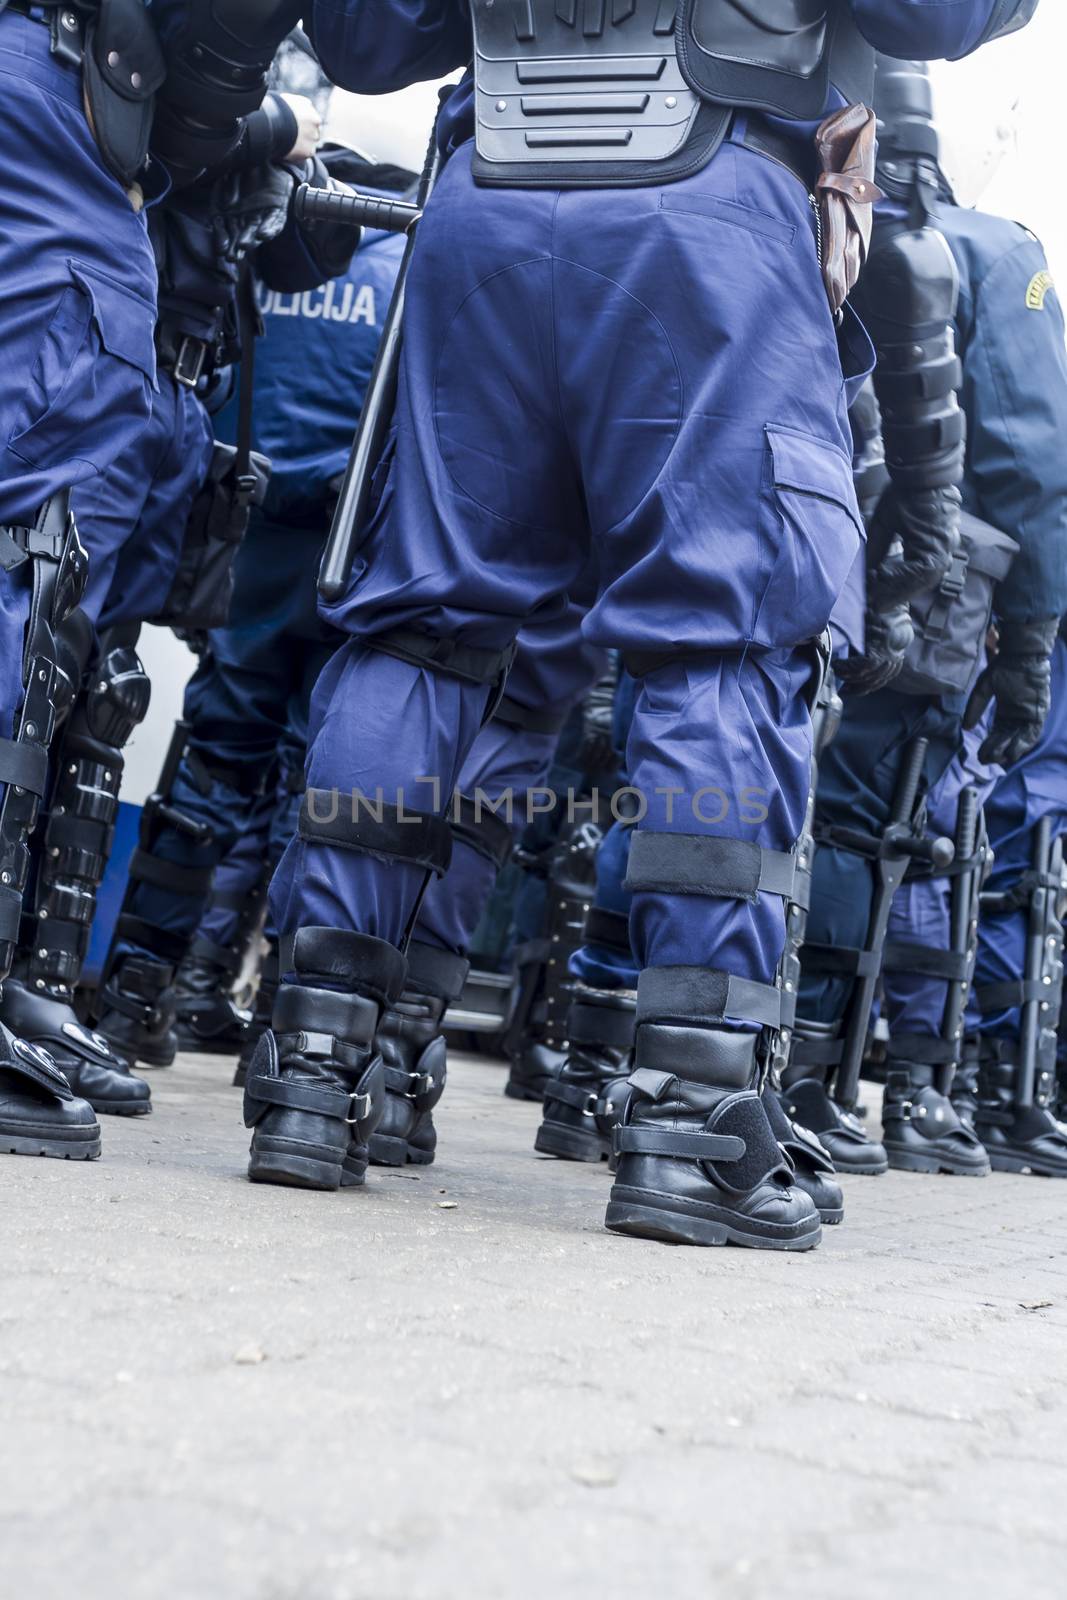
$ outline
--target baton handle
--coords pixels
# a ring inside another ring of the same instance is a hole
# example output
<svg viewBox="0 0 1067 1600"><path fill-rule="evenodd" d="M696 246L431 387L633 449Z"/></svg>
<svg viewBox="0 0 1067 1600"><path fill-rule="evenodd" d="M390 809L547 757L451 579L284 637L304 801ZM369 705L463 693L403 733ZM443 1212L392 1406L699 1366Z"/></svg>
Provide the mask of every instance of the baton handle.
<svg viewBox="0 0 1067 1600"><path fill-rule="evenodd" d="M892 821L901 824L911 824L929 742L927 738L920 737L912 741L905 752L904 761L898 780L893 799Z"/></svg>
<svg viewBox="0 0 1067 1600"><path fill-rule="evenodd" d="M294 203L294 212L297 220L304 222L340 223L356 227L364 227L391 232L404 232L421 217L421 208L407 201L322 188L303 183L297 187Z"/></svg>

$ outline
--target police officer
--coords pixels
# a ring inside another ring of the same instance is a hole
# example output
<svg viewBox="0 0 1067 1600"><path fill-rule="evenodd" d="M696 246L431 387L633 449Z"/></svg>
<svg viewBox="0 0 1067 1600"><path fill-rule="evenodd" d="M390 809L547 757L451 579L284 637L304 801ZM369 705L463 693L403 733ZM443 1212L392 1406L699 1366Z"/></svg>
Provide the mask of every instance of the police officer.
<svg viewBox="0 0 1067 1600"><path fill-rule="evenodd" d="M327 1188L360 1182L381 1085L372 1047L379 1012L404 986L404 935L428 875L445 866L447 829L432 808L406 826L415 774L436 774L447 794L501 683L514 634L529 615L567 590L593 550L600 577L585 636L621 651L642 678L629 749L629 776L650 801L632 844L633 942L641 965L633 1106L606 1221L614 1229L665 1239L806 1250L820 1238L815 1206L792 1186L757 1093L781 1011L775 976L809 785L811 649L860 546L837 333L852 377L867 370L871 350L840 305L863 255L870 187L870 119L855 111L823 129L823 277L812 205L811 132L827 111L869 97L873 45L915 55L962 54L1027 17L1034 8L983 0L950 9L854 0L801 20L792 4L744 12L713 1L680 9L676 31L658 4L638 4L624 14L532 3L516 31L512 11L441 3L369 8L354 0L305 17L321 57L349 88L385 90L475 60L475 71L446 106L439 137L450 157L420 228L407 300L402 376L386 483L348 592L330 614L352 636L319 686L301 827L275 882L275 908L293 956L246 1088L253 1179ZM382 787L392 811L330 808L330 792ZM601 93L605 54L630 73L608 112Z"/></svg>
<svg viewBox="0 0 1067 1600"><path fill-rule="evenodd" d="M148 427L105 471L76 490L74 505L89 558L90 579L78 614L81 630L74 642L84 677L58 747L54 784L31 847L33 892L23 918L14 975L4 992L1 1012L9 1027L49 1051L73 1088L101 1112L136 1116L150 1111L150 1092L100 1034L81 1025L72 1004L88 945L99 885L108 859L123 767L123 747L148 708L149 682L135 650L140 623L161 611L174 578L194 497L208 475L213 446L207 416L193 389L202 368L221 357L217 348L243 251L282 226L293 184L288 177L279 190L261 157L311 154L300 143L299 116L314 109L270 95L261 109L244 119L242 138L226 164L239 177L206 177L151 210L150 231L158 271L157 380Z"/></svg>
<svg viewBox="0 0 1067 1600"><path fill-rule="evenodd" d="M82 12L14 1L0 13L0 327L5 355L5 379L0 391L0 574L3 664L0 769L0 976L11 969L29 863L26 842L46 790L48 750L58 714L68 709L77 678L76 653L62 639L85 584L85 557L70 514L70 490L95 476L135 441L148 420L154 377L154 270L141 205L152 90L158 86L159 48L148 26L127 36L126 62L144 93L126 100L102 81L99 64L109 43L107 10L85 22ZM69 1157L98 1155L100 1134L91 1107L74 1095L45 1053L13 1039L7 1027L0 1029L0 1149Z"/></svg>
<svg viewBox="0 0 1067 1600"><path fill-rule="evenodd" d="M1013 762L1037 742L1049 703L1050 661L1059 610L1067 601L1067 490L1057 442L1067 418L1067 377L1062 324L1041 246L1025 228L959 205L939 165L928 80L912 63L879 64L879 180L897 205L915 204L915 168L923 174L918 202L959 283L954 316L955 342L963 357L959 391L967 438L962 470L963 542L943 580L912 600L899 674L886 688L848 698L841 733L828 755L820 786L820 822L831 833L817 860L801 1010L804 1021L788 1075L794 1103L806 1108L820 1099L811 1063L841 1049L841 980L834 975L835 961L864 943L863 917L872 900L869 862L833 843L837 826L885 828L906 753L920 735L927 740L923 780L934 785L958 747L965 708L979 665L992 598L1003 648L985 674L967 719L973 723L992 696L996 703L980 749L984 762ZM978 894L979 796L966 797L974 776L961 774L938 789L935 821L947 837L959 837L951 878L922 875L890 916L884 978L890 1028L883 1121L887 1163L909 1170L981 1175L989 1163L967 1117L960 1119L949 1100L963 1040L962 998L974 967L972 922L963 897ZM815 1121L839 1165L884 1171L882 1153L848 1114L835 1111L830 1131ZM891 452L902 452L898 412L886 433ZM892 373L884 380L883 397L892 406ZM874 516L875 546L884 500ZM939 684L936 657L947 671Z"/></svg>

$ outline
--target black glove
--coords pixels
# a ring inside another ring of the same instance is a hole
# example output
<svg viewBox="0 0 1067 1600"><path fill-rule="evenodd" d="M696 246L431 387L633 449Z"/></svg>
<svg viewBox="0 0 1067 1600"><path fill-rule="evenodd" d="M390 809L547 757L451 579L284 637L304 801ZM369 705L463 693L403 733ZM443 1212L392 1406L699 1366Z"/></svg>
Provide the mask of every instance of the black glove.
<svg viewBox="0 0 1067 1600"><path fill-rule="evenodd" d="M873 568L868 577L868 598L870 609L884 615L922 593L935 587L949 570L960 541L959 529L960 493L954 485L931 488L902 490L893 485L883 494L871 523L870 546L886 552Z"/></svg>
<svg viewBox="0 0 1067 1600"><path fill-rule="evenodd" d="M835 663L835 673L844 691L850 695L870 694L887 686L900 674L914 638L914 627L907 605L901 605L886 612L868 611L865 621L865 649L862 655L849 656Z"/></svg>
<svg viewBox="0 0 1067 1600"><path fill-rule="evenodd" d="M996 701L992 728L979 752L981 762L1012 766L1038 744L1051 703L1051 656L1060 626L1058 617L1027 622L1006 621L1000 624L998 651L978 679L965 712L964 729L972 729L979 723L992 698Z"/></svg>
<svg viewBox="0 0 1067 1600"><path fill-rule="evenodd" d="M252 250L276 237L285 227L296 185L296 178L292 169L265 163L259 166L230 174L218 181L213 192L215 211L213 226L216 251L227 261L236 263Z"/></svg>
<svg viewBox="0 0 1067 1600"><path fill-rule="evenodd" d="M579 756L581 768L588 773L595 774L615 768L619 759L613 743L614 700L618 676L617 667L614 663L588 692L582 704L582 743Z"/></svg>

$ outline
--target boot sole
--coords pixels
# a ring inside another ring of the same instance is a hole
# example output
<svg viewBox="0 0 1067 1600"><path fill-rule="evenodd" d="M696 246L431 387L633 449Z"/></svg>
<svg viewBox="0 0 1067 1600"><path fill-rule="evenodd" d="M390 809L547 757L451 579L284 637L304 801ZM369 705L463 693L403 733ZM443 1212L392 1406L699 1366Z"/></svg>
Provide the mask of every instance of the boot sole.
<svg viewBox="0 0 1067 1600"><path fill-rule="evenodd" d="M124 1117L135 1117L151 1115L153 1109L151 1101L138 1100L118 1101L110 1101L96 1100L89 1096L83 1096L98 1114L112 1115Z"/></svg>
<svg viewBox="0 0 1067 1600"><path fill-rule="evenodd" d="M64 1139L35 1136L31 1134L0 1133L0 1154L46 1157L68 1160L94 1160L100 1158L102 1145L100 1134L98 1129L95 1134L85 1139Z"/></svg>
<svg viewBox="0 0 1067 1600"><path fill-rule="evenodd" d="M738 1226L741 1221L737 1213L727 1213L716 1207L692 1202L684 1209L677 1197L639 1190L618 1192L614 1189L605 1214L605 1226L609 1231L663 1242L711 1247L732 1244L751 1248L801 1252L817 1247L821 1238L821 1223L817 1214L801 1227L775 1230L774 1225L752 1222L750 1227Z"/></svg>
<svg viewBox="0 0 1067 1600"><path fill-rule="evenodd" d="M822 1224L828 1226L836 1226L842 1223L844 1219L844 1206L837 1208L819 1208L819 1217Z"/></svg>
<svg viewBox="0 0 1067 1600"><path fill-rule="evenodd" d="M834 1154L833 1158L835 1170L838 1174L861 1176L882 1176L889 1170L889 1161L879 1162L860 1162L852 1163L842 1160Z"/></svg>
<svg viewBox="0 0 1067 1600"><path fill-rule="evenodd" d="M890 1169L928 1174L973 1177L987 1177L992 1170L990 1164L964 1164L934 1153L928 1154L910 1151L896 1151L886 1146Z"/></svg>
<svg viewBox="0 0 1067 1600"><path fill-rule="evenodd" d="M997 1152L989 1154L993 1171L1005 1173L1020 1174L1057 1179L1067 1179L1067 1167L1050 1165L1026 1157Z"/></svg>
<svg viewBox="0 0 1067 1600"><path fill-rule="evenodd" d="M390 1167L398 1167L408 1164L427 1166L434 1162L436 1151L412 1145L405 1139L393 1136L375 1134L371 1136L369 1143L369 1164Z"/></svg>
<svg viewBox="0 0 1067 1600"><path fill-rule="evenodd" d="M283 1141L277 1141L272 1149L252 1146L248 1168L249 1181L330 1192L339 1188L364 1186L367 1165L361 1160L355 1161L347 1157L340 1161L307 1154Z"/></svg>
<svg viewBox="0 0 1067 1600"><path fill-rule="evenodd" d="M601 1136L546 1119L541 1124L535 1137L534 1151L560 1159L589 1163L598 1163L610 1160L612 1149L610 1141Z"/></svg>

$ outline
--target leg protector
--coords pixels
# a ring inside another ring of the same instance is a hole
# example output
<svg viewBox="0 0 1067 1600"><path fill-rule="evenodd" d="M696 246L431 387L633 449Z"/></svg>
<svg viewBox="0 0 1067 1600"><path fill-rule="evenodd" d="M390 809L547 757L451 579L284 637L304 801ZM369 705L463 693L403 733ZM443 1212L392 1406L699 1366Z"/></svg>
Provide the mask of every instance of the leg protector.
<svg viewBox="0 0 1067 1600"><path fill-rule="evenodd" d="M409 948L407 979L399 1000L382 1014L376 1039L383 1060L385 1093L383 1115L369 1142L370 1161L376 1165L399 1166L410 1163L428 1166L434 1159L437 1138L431 1113L444 1092L446 1076L446 1045L442 1024L447 1007L460 997L470 964L463 958L414 941Z"/></svg>
<svg viewBox="0 0 1067 1600"><path fill-rule="evenodd" d="M326 928L305 928L296 933L290 964L297 981L280 985L270 1028L260 1039L248 1071L244 1094L244 1121L253 1130L248 1175L252 1181L315 1189L362 1185L369 1157L368 1142L383 1114L385 1092L384 1067L374 1043L381 1012L398 1001L405 981L405 958L395 947L368 935Z"/></svg>
<svg viewBox="0 0 1067 1600"><path fill-rule="evenodd" d="M151 684L132 644L105 637L65 729L56 762L56 775L45 826L33 909L24 920L25 978L28 987L69 1001L80 978L96 908L96 898L112 848L123 764L123 748L148 711Z"/></svg>
<svg viewBox="0 0 1067 1600"><path fill-rule="evenodd" d="M10 971L18 939L22 900L29 868L28 837L37 822L39 808L47 787L48 755L59 709L69 704L70 685L61 668L56 634L84 592L87 563L69 508L69 493L54 495L43 507L31 526L0 527L0 563L9 571L17 571L31 592L22 661L23 697L14 722L14 738L0 740L0 783L4 784L0 808L0 981Z"/></svg>
<svg viewBox="0 0 1067 1600"><path fill-rule="evenodd" d="M631 1071L636 1011L636 993L628 990L597 990L575 983L567 1019L568 1052L562 1072L545 1087L543 1119L535 1138L535 1151L562 1159L595 1162L611 1158L613 1132L627 1094L627 1080Z"/></svg>

